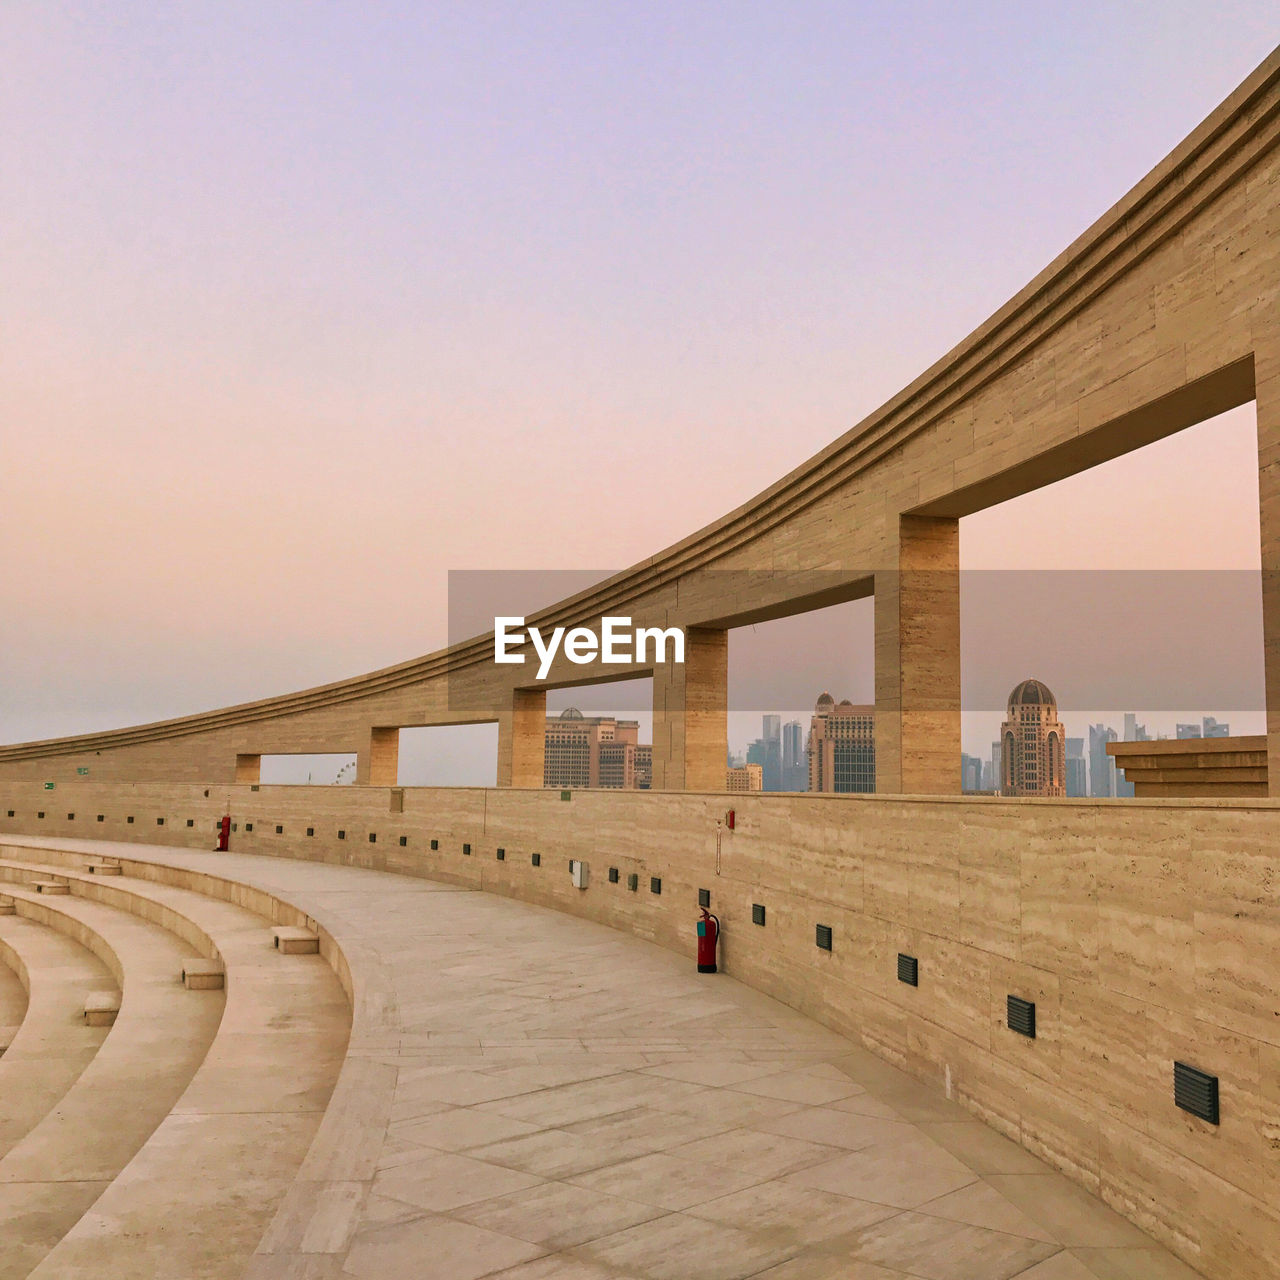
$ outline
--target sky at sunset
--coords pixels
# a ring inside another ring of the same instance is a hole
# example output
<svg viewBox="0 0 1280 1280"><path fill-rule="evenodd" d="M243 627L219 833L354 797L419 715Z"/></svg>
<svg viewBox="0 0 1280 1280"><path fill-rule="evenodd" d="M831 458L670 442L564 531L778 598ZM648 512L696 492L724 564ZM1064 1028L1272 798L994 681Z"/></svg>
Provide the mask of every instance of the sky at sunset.
<svg viewBox="0 0 1280 1280"><path fill-rule="evenodd" d="M0 7L0 339L0 599L0 741L12 742L150 721L318 684L420 655L446 643L450 570L615 570L648 556L748 499L874 410L991 314L1159 161L1272 50L1280 36L1275 0L1177 0L1159 4L563 3L16 3ZM1074 736L1092 707L1165 713L1163 705L1225 715L1244 731L1261 724L1261 624L1241 572L1258 570L1257 483L1251 406L1087 474L963 521L964 570L1140 570L1148 592L1099 587L1055 641L1031 631L1003 650L980 574L965 589L966 750L988 750L995 689L1036 674L1057 691ZM860 700L870 697L870 603L838 614L802 686ZM1075 660L1093 637L1104 669L1188 671L1187 702L1165 687L1099 701ZM760 732L747 672L755 637L735 637L735 740Z"/></svg>

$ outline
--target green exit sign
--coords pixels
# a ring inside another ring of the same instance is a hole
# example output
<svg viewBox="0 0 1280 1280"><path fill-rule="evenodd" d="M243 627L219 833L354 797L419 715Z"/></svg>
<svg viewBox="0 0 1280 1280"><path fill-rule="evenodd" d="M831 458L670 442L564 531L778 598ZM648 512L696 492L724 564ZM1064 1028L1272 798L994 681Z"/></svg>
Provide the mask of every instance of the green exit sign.
<svg viewBox="0 0 1280 1280"><path fill-rule="evenodd" d="M51 791L55 789L55 783L51 781L46 781L43 785L44 790Z"/></svg>

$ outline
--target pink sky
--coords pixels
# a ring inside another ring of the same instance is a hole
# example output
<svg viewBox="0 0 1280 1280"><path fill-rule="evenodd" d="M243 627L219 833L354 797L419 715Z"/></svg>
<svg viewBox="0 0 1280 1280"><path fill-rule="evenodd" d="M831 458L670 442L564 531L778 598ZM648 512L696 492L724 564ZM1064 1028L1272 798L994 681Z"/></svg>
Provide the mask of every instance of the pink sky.
<svg viewBox="0 0 1280 1280"><path fill-rule="evenodd" d="M362 6L9 6L0 16L7 71L0 89L0 186L3 190L0 566L4 670L0 740L13 741L143 721L298 688L404 659L445 643L448 570L622 568L741 503L875 408L993 311L1162 157L1271 50L1275 5L1231 0L1206 24L1200 2L1161 5L927 6L920 12L857 4L466 4ZM1256 486L1248 409L1102 470L964 522L965 567L1010 567L1018 529L1061 525L1054 566L1257 568Z"/></svg>

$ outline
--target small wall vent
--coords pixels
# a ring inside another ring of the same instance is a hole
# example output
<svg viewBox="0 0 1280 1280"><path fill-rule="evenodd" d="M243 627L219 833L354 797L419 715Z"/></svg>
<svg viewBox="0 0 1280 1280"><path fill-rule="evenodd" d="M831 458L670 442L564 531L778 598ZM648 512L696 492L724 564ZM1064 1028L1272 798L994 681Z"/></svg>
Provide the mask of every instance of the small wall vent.
<svg viewBox="0 0 1280 1280"><path fill-rule="evenodd" d="M764 904L752 904L752 920L753 924L763 926L766 920L766 910Z"/></svg>
<svg viewBox="0 0 1280 1280"><path fill-rule="evenodd" d="M1212 1124L1219 1125L1219 1084L1217 1076L1210 1075L1181 1062L1174 1062L1174 1090L1175 1102L1178 1107Z"/></svg>
<svg viewBox="0 0 1280 1280"><path fill-rule="evenodd" d="M1029 1038L1036 1038L1036 1007L1034 1002L1027 1001L1013 995L1007 995L1007 1026L1013 1031Z"/></svg>
<svg viewBox="0 0 1280 1280"><path fill-rule="evenodd" d="M650 882L650 890L652 894L660 895L662 891L662 882L660 877L651 877Z"/></svg>
<svg viewBox="0 0 1280 1280"><path fill-rule="evenodd" d="M620 878L619 868L615 867L611 867L608 871L608 879L610 883L618 883Z"/></svg>
<svg viewBox="0 0 1280 1280"><path fill-rule="evenodd" d="M899 982L918 988L918 958L900 953L897 957L897 974Z"/></svg>
<svg viewBox="0 0 1280 1280"><path fill-rule="evenodd" d="M705 888L699 888L698 893L698 904L700 908L710 908L710 890Z"/></svg>
<svg viewBox="0 0 1280 1280"><path fill-rule="evenodd" d="M832 928L826 925L818 924L815 928L815 942L817 947L831 952L833 939L832 932Z"/></svg>

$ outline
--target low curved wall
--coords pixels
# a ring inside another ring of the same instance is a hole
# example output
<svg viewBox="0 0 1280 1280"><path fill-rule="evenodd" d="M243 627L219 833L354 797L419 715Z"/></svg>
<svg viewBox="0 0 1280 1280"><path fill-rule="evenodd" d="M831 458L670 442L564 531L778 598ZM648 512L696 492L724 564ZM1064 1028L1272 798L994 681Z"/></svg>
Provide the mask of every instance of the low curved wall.
<svg viewBox="0 0 1280 1280"><path fill-rule="evenodd" d="M700 888L723 924L723 970L841 1031L954 1096L981 1118L1068 1173L1211 1277L1269 1277L1280 1245L1280 1006L1280 806L1273 802L1018 801L959 797L913 798L588 792L288 787L222 788L86 783L50 794L29 783L0 784L0 831L212 847L215 821L229 803L237 851L338 862L448 880L566 910L692 954ZM1220 1077L1221 1124L1209 1125L1173 1105L1174 1060ZM1005 1025L1007 995L1036 1002L1036 1039L1019 1036ZM919 986L897 980L898 953L918 958ZM588 888L572 887L570 858L589 864ZM815 945L818 924L831 928L831 950ZM765 908L764 925L753 923L753 905Z"/></svg>

